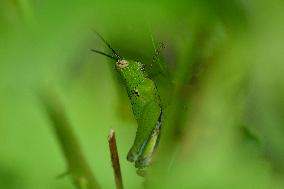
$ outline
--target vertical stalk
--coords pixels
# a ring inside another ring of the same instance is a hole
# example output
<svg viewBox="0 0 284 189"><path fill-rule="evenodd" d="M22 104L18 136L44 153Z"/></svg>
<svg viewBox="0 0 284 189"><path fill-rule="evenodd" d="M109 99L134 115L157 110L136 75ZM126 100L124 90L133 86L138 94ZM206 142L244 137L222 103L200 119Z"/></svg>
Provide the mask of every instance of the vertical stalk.
<svg viewBox="0 0 284 189"><path fill-rule="evenodd" d="M73 182L78 189L98 189L100 188L95 178L92 173L88 164L86 161L79 144L75 135L72 129L64 112L64 110L57 96L54 93L48 92L40 96L46 112L52 124L55 133L64 155L66 161L68 166L68 172L71 177Z"/></svg>
<svg viewBox="0 0 284 189"><path fill-rule="evenodd" d="M123 189L123 184L121 172L120 166L118 153L117 148L116 142L115 133L113 129L111 129L109 133L108 140L110 152L112 164L113 169L115 178L116 188L117 189Z"/></svg>

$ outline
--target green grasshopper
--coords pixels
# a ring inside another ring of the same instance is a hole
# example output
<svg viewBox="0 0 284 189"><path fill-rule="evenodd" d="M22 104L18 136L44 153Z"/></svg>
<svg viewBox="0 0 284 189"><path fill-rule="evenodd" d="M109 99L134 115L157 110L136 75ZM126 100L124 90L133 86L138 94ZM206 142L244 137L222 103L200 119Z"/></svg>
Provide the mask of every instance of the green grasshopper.
<svg viewBox="0 0 284 189"><path fill-rule="evenodd" d="M125 59L118 55L114 49L110 45L100 34L96 32L101 39L108 47L112 51L113 55L110 55L100 51L92 49L90 50L92 51L110 58L116 61L115 67L124 82L125 87L132 106L133 113L136 120L138 124L138 126L133 146L130 149L127 156L127 160L131 162L135 162L135 168L142 169L146 167L150 164L153 154L158 144L159 140L161 127L163 120L163 114L160 97L157 90L155 83L150 79L146 75L143 70L143 64L137 61L129 60Z"/></svg>

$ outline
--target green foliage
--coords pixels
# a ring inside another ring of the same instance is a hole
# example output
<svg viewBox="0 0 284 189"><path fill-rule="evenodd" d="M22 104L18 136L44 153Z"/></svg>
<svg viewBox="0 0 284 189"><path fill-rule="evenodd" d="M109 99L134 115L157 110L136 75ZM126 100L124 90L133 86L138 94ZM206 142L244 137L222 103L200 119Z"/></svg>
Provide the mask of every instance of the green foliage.
<svg viewBox="0 0 284 189"><path fill-rule="evenodd" d="M283 176L284 165L283 106L284 87L282 76L284 70L283 41L283 28L284 8L281 0L264 1L219 0L155 1L94 1L88 0L79 2L61 1L37 1L33 0L17 1L1 0L0 5L0 162L0 189L75 188L68 178L56 180L56 176L67 170L68 163L62 154L57 138L50 126L51 122L39 102L36 92L49 85L54 86L65 108L65 113L81 146L81 151L101 188L115 188L106 137L110 126L115 129L125 188L140 188L142 183L146 188L254 188L267 189L284 187ZM159 147L145 178L137 176L135 168L125 158L135 136L136 125L131 112L131 104L113 66L109 59L93 54L89 49L104 49L103 43L91 32L93 28L99 31L123 57L144 63L149 76L156 84L165 113L165 123L162 128ZM160 41L166 46L161 50L160 61L153 63L153 57ZM155 40L156 47L154 49L151 34Z"/></svg>
<svg viewBox="0 0 284 189"><path fill-rule="evenodd" d="M52 89L48 89L48 91L41 92L40 96L39 98L43 105L43 108L46 112L48 116L51 121L51 125L52 125L59 143L62 149L67 165L67 176L71 177L74 184L78 189L98 189L100 188L89 167L88 163L87 163L79 145L66 116L58 98L54 93L55 93Z"/></svg>

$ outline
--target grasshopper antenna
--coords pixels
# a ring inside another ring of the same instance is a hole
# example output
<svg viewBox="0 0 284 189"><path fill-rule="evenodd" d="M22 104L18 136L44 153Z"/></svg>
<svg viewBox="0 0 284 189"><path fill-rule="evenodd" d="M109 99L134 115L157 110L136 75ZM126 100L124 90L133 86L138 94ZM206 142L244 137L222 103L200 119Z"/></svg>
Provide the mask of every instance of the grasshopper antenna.
<svg viewBox="0 0 284 189"><path fill-rule="evenodd" d="M97 31L93 30L101 39L108 47L112 52L115 56L116 58L116 60L122 60L122 59L111 46ZM105 55L111 58L110 55L108 55L102 52L94 50L91 51L93 51L103 55Z"/></svg>
<svg viewBox="0 0 284 189"><path fill-rule="evenodd" d="M94 52L105 56L115 60L117 61L119 59L115 56L113 56L100 51L93 49L89 49Z"/></svg>

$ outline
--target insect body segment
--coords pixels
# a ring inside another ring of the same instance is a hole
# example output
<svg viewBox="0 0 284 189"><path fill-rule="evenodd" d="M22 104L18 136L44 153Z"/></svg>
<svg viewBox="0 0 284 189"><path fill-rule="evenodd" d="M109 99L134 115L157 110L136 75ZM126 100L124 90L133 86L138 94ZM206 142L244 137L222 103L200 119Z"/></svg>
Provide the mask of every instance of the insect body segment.
<svg viewBox="0 0 284 189"><path fill-rule="evenodd" d="M145 167L150 163L151 159L159 140L161 124L163 115L162 114L162 110L160 100L157 89L154 82L150 79L146 77L143 71L143 65L139 62L131 60L126 60L115 54L117 58L116 69L123 80L126 89L131 103L134 116L138 124L138 126L134 142L127 156L128 161L135 162L135 167L141 169ZM104 55L105 53L95 50L91 50ZM103 39L105 42L110 47L108 43ZM109 58L114 56L108 55ZM110 49L116 53L112 48Z"/></svg>

